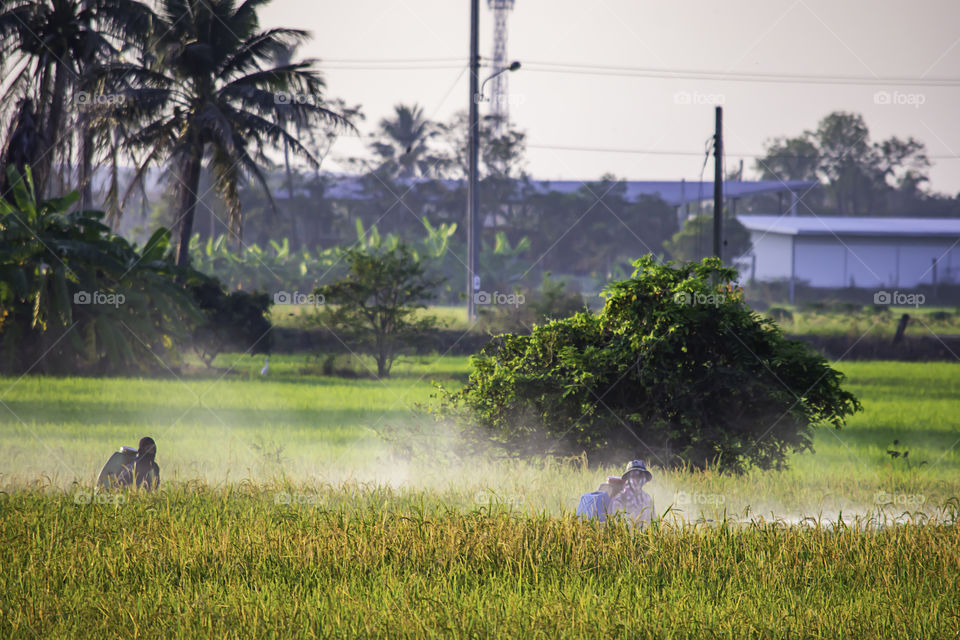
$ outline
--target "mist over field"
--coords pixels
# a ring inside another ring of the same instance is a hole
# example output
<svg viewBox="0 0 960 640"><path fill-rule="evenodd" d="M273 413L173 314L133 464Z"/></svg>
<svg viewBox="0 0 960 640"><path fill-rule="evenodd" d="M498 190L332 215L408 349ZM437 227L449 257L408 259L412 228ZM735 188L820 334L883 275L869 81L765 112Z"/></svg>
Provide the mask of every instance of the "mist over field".
<svg viewBox="0 0 960 640"><path fill-rule="evenodd" d="M252 359L236 359L238 373L219 380L83 379L32 378L12 382L15 393L7 401L13 414L3 420L0 486L10 490L28 485L54 491L93 492L97 474L111 452L148 434L158 442L158 459L164 484L222 488L247 484L270 486L280 497L321 507L327 494L340 495L336 503L349 507L344 495L380 491L407 498L419 496L466 511L497 505L522 514L571 515L580 494L597 488L608 476L622 473L618 466L594 467L583 457L538 460L504 458L504 450L466 437L457 426L418 411L435 393L423 364L414 360L389 381L337 381L292 375L302 358L275 358L275 373L271 379L247 378ZM953 411L953 365L881 364L854 363L843 366L855 388L866 391L867 410L844 429L817 428L814 452L792 455L788 471L750 471L743 475L663 469L654 465L654 479L647 487L659 516L691 522L757 519L797 524L808 518L833 524L839 519L943 518L956 486L957 454L945 445L958 429ZM910 402L895 381L906 375L922 375L941 382ZM899 437L913 461L894 459L887 453ZM916 419L931 425L925 432L909 428ZM447 371L463 364L449 362Z"/></svg>

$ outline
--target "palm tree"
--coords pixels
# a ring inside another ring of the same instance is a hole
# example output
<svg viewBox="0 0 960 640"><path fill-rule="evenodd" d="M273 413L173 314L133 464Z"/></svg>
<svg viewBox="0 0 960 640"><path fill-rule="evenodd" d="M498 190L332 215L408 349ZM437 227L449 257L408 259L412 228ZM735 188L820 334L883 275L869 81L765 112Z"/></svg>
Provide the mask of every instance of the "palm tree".
<svg viewBox="0 0 960 640"><path fill-rule="evenodd" d="M243 241L238 187L242 176L252 176L270 193L260 166L270 163L264 151L285 146L315 166L317 159L287 129L322 122L351 127L345 117L323 106L320 97L325 84L310 60L277 63L278 57L308 37L304 30L281 28L260 30L256 10L269 0L247 0L238 6L234 0L160 0L155 36L142 48L137 63L114 64L113 75L126 78L132 85L115 115L125 126L125 142L142 153L135 182L151 164L168 161L178 194L178 231L177 264L187 265L202 166L205 159L228 211L229 226L239 248Z"/></svg>
<svg viewBox="0 0 960 640"><path fill-rule="evenodd" d="M91 68L118 53L120 47L144 36L151 22L152 11L137 0L0 0L0 68L7 79L3 98L6 105L16 105L16 113L10 112L11 131L29 125L34 128L31 146L17 150L20 161L32 166L38 192L42 194L50 191L51 170L56 159L63 165L70 165L73 129L67 126L72 111L78 110L77 91L85 88L84 79ZM89 182L92 169L93 142L89 134L90 118L81 118L81 173L86 203L89 207Z"/></svg>
<svg viewBox="0 0 960 640"><path fill-rule="evenodd" d="M381 120L375 141L371 144L371 148L380 162L380 170L391 176L402 178L429 177L436 175L437 165L443 162L442 158L432 153L430 147L430 141L440 133L437 124L425 118L422 107L416 104L409 106L400 104L395 106L393 119L385 118Z"/></svg>

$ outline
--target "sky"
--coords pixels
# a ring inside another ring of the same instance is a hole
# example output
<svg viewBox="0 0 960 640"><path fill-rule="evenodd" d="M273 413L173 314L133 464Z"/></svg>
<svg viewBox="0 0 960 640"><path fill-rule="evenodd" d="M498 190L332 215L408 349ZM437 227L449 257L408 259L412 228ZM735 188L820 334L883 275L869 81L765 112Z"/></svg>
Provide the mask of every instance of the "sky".
<svg viewBox="0 0 960 640"><path fill-rule="evenodd" d="M862 113L875 142L893 136L915 138L925 143L932 162L929 189L951 195L960 192L960 5L956 0L901 1L869 0L786 0L706 2L642 2L635 0L517 0L508 20L508 58L526 65L509 76L510 123L527 134L527 170L535 179L596 179L608 173L630 180L694 180L700 178L705 143L714 131L714 104L723 104L727 172L736 170L743 156L745 179L755 178L753 155L762 154L765 142L774 136L798 135L834 110ZM399 103L422 105L429 117L442 121L468 106L469 0L351 0L337 3L276 0L260 10L262 27L298 27L314 35L298 54L319 59L329 95L362 106L367 119L358 125L365 135ZM336 159L364 153L366 139L344 136L336 143L325 169L342 169ZM493 46L493 13L482 0L480 15L480 56L489 61Z"/></svg>

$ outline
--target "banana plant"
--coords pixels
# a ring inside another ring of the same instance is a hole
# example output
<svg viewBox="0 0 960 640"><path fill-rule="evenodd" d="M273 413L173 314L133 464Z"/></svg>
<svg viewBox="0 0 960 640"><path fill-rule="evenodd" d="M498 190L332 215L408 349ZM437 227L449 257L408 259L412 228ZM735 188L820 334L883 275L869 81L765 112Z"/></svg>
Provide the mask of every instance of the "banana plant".
<svg viewBox="0 0 960 640"><path fill-rule="evenodd" d="M157 230L142 250L115 234L103 222L103 211L70 210L80 197L78 193L39 202L29 166L22 175L13 167L7 168L11 194L0 202L0 364L6 370L51 370L58 366L69 371L89 367L124 370L148 368L156 363L157 354L172 351L200 315L187 290L176 279L189 277L193 270L174 267L167 229Z"/></svg>
<svg viewBox="0 0 960 640"><path fill-rule="evenodd" d="M504 231L497 231L494 240L494 246L490 247L488 243L484 242L478 256L478 267L483 288L492 290L496 287L502 291L510 290L513 286L518 285L532 266L532 262L526 257L531 245L529 237L525 236L512 245Z"/></svg>

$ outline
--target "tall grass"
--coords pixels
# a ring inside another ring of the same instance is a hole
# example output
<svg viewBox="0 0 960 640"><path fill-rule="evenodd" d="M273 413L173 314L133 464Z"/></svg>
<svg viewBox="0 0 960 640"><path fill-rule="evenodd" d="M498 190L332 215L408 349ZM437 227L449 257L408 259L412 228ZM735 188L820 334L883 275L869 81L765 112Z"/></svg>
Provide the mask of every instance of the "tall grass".
<svg viewBox="0 0 960 640"><path fill-rule="evenodd" d="M907 524L877 530L860 526L802 528L759 522L746 529L723 524L693 527L664 523L642 530L577 522L572 517L521 516L496 508L459 511L430 495L343 487L325 492L318 503L277 504L277 489L242 484L218 490L186 485L153 495L130 494L122 505L79 505L66 496L26 490L6 495L0 505L0 569L0 632L5 637L546 637L947 637L956 632L960 578L960 527Z"/></svg>
<svg viewBox="0 0 960 640"><path fill-rule="evenodd" d="M391 380L344 380L306 374L302 357L271 357L271 374L259 377L260 360L235 356L219 362L234 374L179 380L45 378L0 379L0 489L0 637L840 637L953 637L960 625L960 527L956 520L960 482L960 364L853 363L840 365L866 408L844 430L818 429L815 454L793 455L788 471L752 471L741 476L656 469L650 488L660 518L645 530L578 522L570 515L579 495L619 469L588 467L582 459L508 461L469 454L448 425L435 425L412 410L431 399L431 378L455 385L467 368L464 358L407 360ZM147 433L157 438L163 485L158 493L98 494L92 489L96 473L110 451Z"/></svg>

